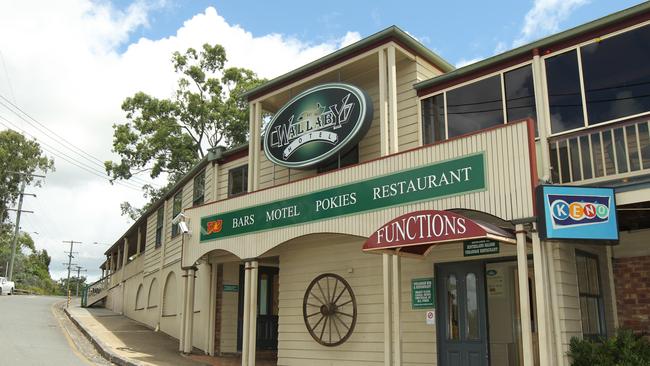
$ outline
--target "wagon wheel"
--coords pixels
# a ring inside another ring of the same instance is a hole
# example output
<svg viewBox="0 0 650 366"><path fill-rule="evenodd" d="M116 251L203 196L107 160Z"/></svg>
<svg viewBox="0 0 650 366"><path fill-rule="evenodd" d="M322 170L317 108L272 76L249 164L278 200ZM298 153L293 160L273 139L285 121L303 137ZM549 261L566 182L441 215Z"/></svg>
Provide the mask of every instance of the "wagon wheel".
<svg viewBox="0 0 650 366"><path fill-rule="evenodd" d="M326 273L318 276L311 282L305 293L303 301L303 316L305 324L311 336L319 343L325 346L337 346L345 342L353 332L356 322L357 314L356 301L353 291L345 279L338 275L330 273Z"/></svg>

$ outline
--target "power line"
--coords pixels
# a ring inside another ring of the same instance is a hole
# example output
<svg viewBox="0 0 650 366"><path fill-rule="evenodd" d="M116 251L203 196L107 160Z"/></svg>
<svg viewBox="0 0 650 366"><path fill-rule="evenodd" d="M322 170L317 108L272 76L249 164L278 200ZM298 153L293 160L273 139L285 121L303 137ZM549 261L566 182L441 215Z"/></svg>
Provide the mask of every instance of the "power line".
<svg viewBox="0 0 650 366"><path fill-rule="evenodd" d="M39 142L43 146L43 150L50 152L50 154L54 155L90 173L105 179L111 182L110 178L107 174L80 161L70 156L49 144L39 139L35 136L17 126L17 125L3 116L0 115L0 119L8 123L16 129ZM127 186L127 185L138 190L141 190L135 183L127 181L115 181L115 183ZM0 122L4 126L11 129L12 128L5 123Z"/></svg>
<svg viewBox="0 0 650 366"><path fill-rule="evenodd" d="M9 120L0 115L0 119L10 124L12 126L8 126L6 123L0 122L0 124L7 128L12 129L12 127L19 130L23 133L32 138L36 139L39 143L43 145L43 150L89 173L97 176L111 182L110 177L104 173L79 161L72 157L44 142L38 139L33 135L25 131ZM127 181L114 181L114 183L139 191L142 189L135 184L135 183Z"/></svg>
<svg viewBox="0 0 650 366"><path fill-rule="evenodd" d="M1 105L19 118L27 123L39 132L50 139L55 142L94 165L104 168L104 163L100 159L80 148L68 140L61 136L27 113L18 106L10 101L0 93L0 105ZM146 181L138 177L133 176L130 179L140 184L154 184ZM49 133L46 133L38 127L39 125ZM60 141L51 136L53 135L62 141Z"/></svg>

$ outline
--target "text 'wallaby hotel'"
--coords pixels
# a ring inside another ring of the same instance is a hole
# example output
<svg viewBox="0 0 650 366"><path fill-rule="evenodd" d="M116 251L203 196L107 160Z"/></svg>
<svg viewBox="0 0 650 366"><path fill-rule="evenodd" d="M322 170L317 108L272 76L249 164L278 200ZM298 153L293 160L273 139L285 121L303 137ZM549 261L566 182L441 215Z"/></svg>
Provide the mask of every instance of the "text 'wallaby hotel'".
<svg viewBox="0 0 650 366"><path fill-rule="evenodd" d="M397 27L391 27L248 91L251 143L233 149L215 149L107 250L102 279L88 289L86 305L104 306L177 338L182 352L241 359L243 365L568 365L570 339L611 335L620 327L643 333L650 331L650 98L650 4L645 3L462 68L456 69Z"/></svg>

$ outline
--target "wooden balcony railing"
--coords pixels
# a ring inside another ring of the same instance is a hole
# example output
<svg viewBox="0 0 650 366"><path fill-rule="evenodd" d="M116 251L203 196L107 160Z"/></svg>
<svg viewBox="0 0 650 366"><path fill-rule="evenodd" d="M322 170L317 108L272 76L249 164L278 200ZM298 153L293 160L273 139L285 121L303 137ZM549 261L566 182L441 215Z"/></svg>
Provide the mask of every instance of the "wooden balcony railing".
<svg viewBox="0 0 650 366"><path fill-rule="evenodd" d="M650 122L647 117L641 120L633 120L617 124L583 130L575 133L549 138L550 158L552 169L552 181L557 184L576 183L586 184L628 178L641 175L650 174Z"/></svg>

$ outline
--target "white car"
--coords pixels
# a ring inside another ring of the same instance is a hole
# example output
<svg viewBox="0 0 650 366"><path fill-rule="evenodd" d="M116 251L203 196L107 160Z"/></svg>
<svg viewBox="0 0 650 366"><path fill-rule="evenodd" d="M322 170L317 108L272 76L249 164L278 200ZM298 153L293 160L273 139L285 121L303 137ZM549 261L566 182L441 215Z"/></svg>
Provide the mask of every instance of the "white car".
<svg viewBox="0 0 650 366"><path fill-rule="evenodd" d="M15 287L15 285L13 281L9 281L8 279L4 277L0 277L0 295L7 294L12 295L14 291Z"/></svg>

